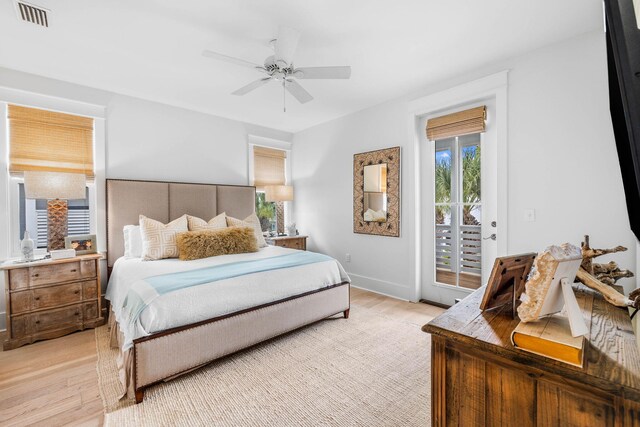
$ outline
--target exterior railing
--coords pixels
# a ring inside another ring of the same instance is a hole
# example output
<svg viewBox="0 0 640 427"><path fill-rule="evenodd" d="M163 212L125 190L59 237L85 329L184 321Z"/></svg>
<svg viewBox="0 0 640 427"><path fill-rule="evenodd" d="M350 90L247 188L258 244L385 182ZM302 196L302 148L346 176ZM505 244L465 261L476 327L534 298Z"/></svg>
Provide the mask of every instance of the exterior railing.
<svg viewBox="0 0 640 427"><path fill-rule="evenodd" d="M436 268L446 270L453 272L463 272L481 275L481 226L477 225L461 225L459 228L460 232L459 239L459 250L455 250L455 239L450 225L436 224Z"/></svg>

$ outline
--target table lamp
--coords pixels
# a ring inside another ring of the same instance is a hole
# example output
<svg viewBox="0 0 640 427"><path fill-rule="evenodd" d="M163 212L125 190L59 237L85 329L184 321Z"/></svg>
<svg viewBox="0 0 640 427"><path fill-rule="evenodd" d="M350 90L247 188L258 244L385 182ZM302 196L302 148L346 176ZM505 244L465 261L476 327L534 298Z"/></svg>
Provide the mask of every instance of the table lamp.
<svg viewBox="0 0 640 427"><path fill-rule="evenodd" d="M270 202L276 202L276 211L277 233L279 235L284 233L284 201L293 201L293 187L288 185L267 185L265 188L265 201Z"/></svg>
<svg viewBox="0 0 640 427"><path fill-rule="evenodd" d="M34 171L24 171L24 180L25 198L32 199L47 199L48 235L47 251L63 249L65 245L65 238L67 234L67 224L68 208L67 199L84 199L86 195L86 178L84 174Z"/></svg>

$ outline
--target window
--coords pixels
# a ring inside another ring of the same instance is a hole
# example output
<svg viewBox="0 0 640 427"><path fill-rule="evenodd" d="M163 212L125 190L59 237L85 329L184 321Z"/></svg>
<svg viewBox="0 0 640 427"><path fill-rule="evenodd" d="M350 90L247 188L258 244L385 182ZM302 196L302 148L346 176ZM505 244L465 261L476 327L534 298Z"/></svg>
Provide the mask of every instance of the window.
<svg viewBox="0 0 640 427"><path fill-rule="evenodd" d="M47 249L48 233L47 200L43 199L25 199L24 184L20 182L18 183L19 205L19 236L24 236L24 232L28 231L35 244L38 249ZM69 236L90 234L90 224L89 189L87 189L85 199L68 201L67 231Z"/></svg>
<svg viewBox="0 0 640 427"><path fill-rule="evenodd" d="M273 202L267 202L265 199L264 187L268 185L284 185L286 182L286 164L287 152L283 150L256 145L252 145L253 165L253 183L256 187L256 213L261 223L263 232L273 232L281 228L277 225L281 222L284 223L284 213L280 206Z"/></svg>
<svg viewBox="0 0 640 427"><path fill-rule="evenodd" d="M94 148L94 123L92 118L85 117L8 104L6 122L8 130L8 172L11 178L10 201L12 222L11 227L13 238L12 247L15 255L25 231L29 232L36 244L36 248L47 250L47 199L26 199L23 181L23 173L29 171L67 172L86 175L88 183L84 200L68 200L67 235L90 234L94 228L92 211L95 200L93 152Z"/></svg>

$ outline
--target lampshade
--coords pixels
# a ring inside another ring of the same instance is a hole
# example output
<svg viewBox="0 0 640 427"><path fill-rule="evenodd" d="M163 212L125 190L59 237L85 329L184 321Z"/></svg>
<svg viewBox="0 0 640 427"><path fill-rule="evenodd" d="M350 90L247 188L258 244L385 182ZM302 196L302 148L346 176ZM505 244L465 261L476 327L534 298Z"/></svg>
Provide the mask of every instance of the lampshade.
<svg viewBox="0 0 640 427"><path fill-rule="evenodd" d="M84 174L65 173L57 172L25 171L24 176L25 197L29 199L84 199L86 196L86 178Z"/></svg>
<svg viewBox="0 0 640 427"><path fill-rule="evenodd" d="M286 185L268 185L264 187L265 189L265 200L268 202L289 201L293 201L293 187Z"/></svg>

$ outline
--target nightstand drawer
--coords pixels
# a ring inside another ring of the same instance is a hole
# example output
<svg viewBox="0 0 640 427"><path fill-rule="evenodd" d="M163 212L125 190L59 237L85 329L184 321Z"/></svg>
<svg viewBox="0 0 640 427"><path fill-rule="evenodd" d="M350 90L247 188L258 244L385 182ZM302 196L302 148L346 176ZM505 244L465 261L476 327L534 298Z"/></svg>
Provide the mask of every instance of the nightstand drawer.
<svg viewBox="0 0 640 427"><path fill-rule="evenodd" d="M63 285L56 285L11 293L11 310L13 314L19 314L23 312L59 306L74 303L78 303L85 299L92 299L97 297L97 284L95 280L90 281L74 283Z"/></svg>
<svg viewBox="0 0 640 427"><path fill-rule="evenodd" d="M88 302L83 304L77 304L58 309L54 309L13 317L11 321L12 339L20 339L32 335L53 331L70 329L83 329L83 321L90 321L98 319L98 306L97 302Z"/></svg>
<svg viewBox="0 0 640 427"><path fill-rule="evenodd" d="M301 239L290 239L292 240L287 240L280 242L279 243L280 246L287 248L296 249L300 250L303 249L303 243Z"/></svg>
<svg viewBox="0 0 640 427"><path fill-rule="evenodd" d="M301 250L306 250L306 242L307 236L281 236L277 237L273 237L267 238L267 243L271 245L292 249Z"/></svg>
<svg viewBox="0 0 640 427"><path fill-rule="evenodd" d="M29 315L31 321L32 333L44 332L50 330L59 329L69 325L81 324L83 314L81 304L67 307L40 312Z"/></svg>
<svg viewBox="0 0 640 427"><path fill-rule="evenodd" d="M56 264L52 264L12 270L9 270L11 290L16 290L56 283L85 279L96 277L96 263L92 260L79 260L79 261Z"/></svg>
<svg viewBox="0 0 640 427"><path fill-rule="evenodd" d="M77 305L30 314L14 317L11 322L12 332L11 339L19 339L26 336L48 331L59 329L63 329L67 327L82 323L82 305Z"/></svg>

